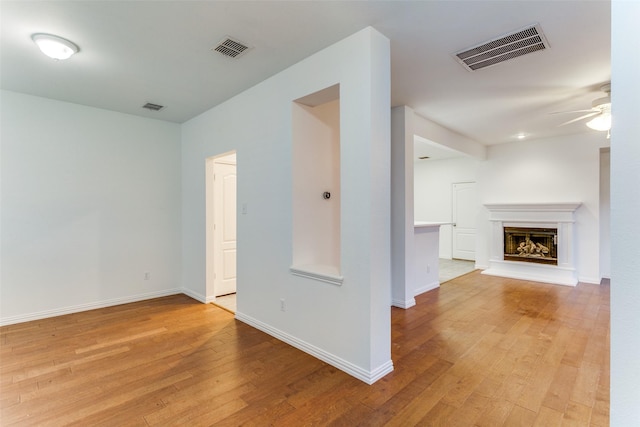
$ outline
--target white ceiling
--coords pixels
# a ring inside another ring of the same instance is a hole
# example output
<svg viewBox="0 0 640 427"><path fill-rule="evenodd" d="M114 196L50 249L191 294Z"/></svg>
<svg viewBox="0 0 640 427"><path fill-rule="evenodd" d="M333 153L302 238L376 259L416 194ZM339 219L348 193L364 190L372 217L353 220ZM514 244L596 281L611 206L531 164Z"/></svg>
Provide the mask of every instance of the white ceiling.
<svg viewBox="0 0 640 427"><path fill-rule="evenodd" d="M553 115L549 112L591 108L591 100L603 96L598 87L610 79L610 1L272 1L55 1L41 2L1 0L0 86L4 89L180 123L184 122L327 46L371 25L391 40L392 106L407 105L424 117L486 145L513 141L519 132L533 138L590 131L582 122L560 127L563 122L577 116ZM534 23L540 23L551 48L474 72L467 72L451 54ZM42 55L30 39L32 33L52 33L74 41L82 50L69 60L56 62ZM210 50L227 34L252 46L251 51L234 61ZM140 108L146 101L167 106L160 112L151 112Z"/></svg>

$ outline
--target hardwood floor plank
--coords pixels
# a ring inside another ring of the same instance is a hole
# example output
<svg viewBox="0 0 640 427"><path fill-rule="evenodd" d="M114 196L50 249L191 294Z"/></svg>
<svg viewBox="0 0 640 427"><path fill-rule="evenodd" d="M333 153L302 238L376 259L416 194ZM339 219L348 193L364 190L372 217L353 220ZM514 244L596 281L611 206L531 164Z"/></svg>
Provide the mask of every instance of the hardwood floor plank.
<svg viewBox="0 0 640 427"><path fill-rule="evenodd" d="M395 370L370 387L329 365L240 322L229 313L210 304L201 304L182 294L9 326L0 327L0 426L75 425L79 426L240 425L260 426L271 425L397 426L420 425L464 426L609 426L610 311L609 284L568 287L485 276L476 271L416 297L417 305L407 310L391 308L392 358Z"/></svg>
<svg viewBox="0 0 640 427"><path fill-rule="evenodd" d="M258 427L268 426L285 425L275 421L285 415L295 410L286 400L276 399L262 407L258 407L248 406L226 418L216 422L216 426L226 427L245 426L249 427L253 426Z"/></svg>
<svg viewBox="0 0 640 427"><path fill-rule="evenodd" d="M184 389L180 390L168 389L162 393L161 398L163 405L148 413L143 417L149 425L160 425L165 424L182 425L193 422L197 419L206 420L220 420L247 406L240 396L256 387L248 382L236 387L231 384L221 386L210 381L195 389ZM225 405L229 408L234 408L233 412L212 414L210 413Z"/></svg>
<svg viewBox="0 0 640 427"><path fill-rule="evenodd" d="M600 373L600 366L588 362L584 362L578 370L578 374L571 395L571 400L575 402L583 404L591 408L595 404L596 394Z"/></svg>
<svg viewBox="0 0 640 427"><path fill-rule="evenodd" d="M527 384L523 390L515 403L524 408L537 412L539 411L543 401L550 388L557 370L556 366L546 364L542 364L535 369L535 374L528 378Z"/></svg>
<svg viewBox="0 0 640 427"><path fill-rule="evenodd" d="M492 427L505 425L505 422L515 405L511 401L505 400L491 399L487 402L487 406L480 416L476 421L475 426L482 427Z"/></svg>
<svg viewBox="0 0 640 427"><path fill-rule="evenodd" d="M85 347L77 348L75 351L76 354L81 354L92 351L98 349L102 349L106 347L110 347L124 343L127 343L138 339L147 337L159 334L168 330L163 327L138 333L131 335L127 334L127 336L121 338L104 341Z"/></svg>
<svg viewBox="0 0 640 427"><path fill-rule="evenodd" d="M462 407L458 408L455 412L450 415L446 425L451 426L473 426L482 413L486 408L490 399L477 392L474 392L467 398Z"/></svg>
<svg viewBox="0 0 640 427"><path fill-rule="evenodd" d="M512 427L528 427L533 426L537 417L537 413L527 409L521 407L517 405L513 407L513 408L506 419L504 425Z"/></svg>
<svg viewBox="0 0 640 427"><path fill-rule="evenodd" d="M587 406L577 403L573 402L569 402L564 413L562 421L562 427L581 427L589 425L590 420L591 408Z"/></svg>
<svg viewBox="0 0 640 427"><path fill-rule="evenodd" d="M401 389L385 402L381 405L372 407L372 414L370 418L375 420L382 425L390 421L394 418L404 420L397 415L406 407L421 393L431 385L447 371L451 367L451 363L443 360L437 359L437 361L431 365L422 373L416 376L414 380ZM368 425L364 420L360 425Z"/></svg>
<svg viewBox="0 0 640 427"><path fill-rule="evenodd" d="M442 398L460 379L448 373L448 371L439 377L429 386L412 399L387 425L392 426L398 426L415 425L420 422L435 405L437 405Z"/></svg>
<svg viewBox="0 0 640 427"><path fill-rule="evenodd" d="M424 426L444 426L449 425L450 419L454 413L457 409L457 408L446 403L441 400L415 425Z"/></svg>
<svg viewBox="0 0 640 427"><path fill-rule="evenodd" d="M560 426L562 423L563 414L550 408L542 407L533 425L535 427L549 427Z"/></svg>
<svg viewBox="0 0 640 427"><path fill-rule="evenodd" d="M578 369L572 366L560 365L557 369L556 373L544 399L542 405L560 412L564 412L566 410L578 373Z"/></svg>

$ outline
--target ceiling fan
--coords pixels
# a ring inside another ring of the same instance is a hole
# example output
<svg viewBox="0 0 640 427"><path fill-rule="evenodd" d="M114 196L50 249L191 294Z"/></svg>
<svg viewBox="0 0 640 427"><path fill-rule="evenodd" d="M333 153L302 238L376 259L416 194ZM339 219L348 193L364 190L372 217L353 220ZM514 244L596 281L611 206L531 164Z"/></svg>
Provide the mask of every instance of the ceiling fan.
<svg viewBox="0 0 640 427"><path fill-rule="evenodd" d="M611 127L611 99L610 95L611 91L611 83L602 85L601 90L607 94L607 96L596 99L592 102L592 108L588 110L578 110L553 113L551 114L580 113L587 113L561 124L560 126L566 125L590 118L592 119L586 123L589 128L600 131L609 131Z"/></svg>

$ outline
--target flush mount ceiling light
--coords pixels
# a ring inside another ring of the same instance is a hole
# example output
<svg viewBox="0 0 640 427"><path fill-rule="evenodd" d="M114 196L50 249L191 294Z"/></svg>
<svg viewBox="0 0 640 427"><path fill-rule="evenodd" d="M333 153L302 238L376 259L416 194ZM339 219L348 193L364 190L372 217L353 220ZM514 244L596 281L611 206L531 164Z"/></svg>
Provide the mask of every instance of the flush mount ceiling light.
<svg viewBox="0 0 640 427"><path fill-rule="evenodd" d="M610 84L603 86L603 91L606 91L609 95L605 97L597 99L592 102L592 108L594 117L588 122L585 124L590 128L599 131L609 131L611 128L611 107L610 88Z"/></svg>
<svg viewBox="0 0 640 427"><path fill-rule="evenodd" d="M54 35L38 33L32 35L32 39L38 46L41 51L46 55L56 60L63 60L67 59L79 51L79 47L72 42L63 38Z"/></svg>
<svg viewBox="0 0 640 427"><path fill-rule="evenodd" d="M601 131L609 131L611 128L611 116L610 112L607 112L597 116L585 124L590 128L594 130Z"/></svg>

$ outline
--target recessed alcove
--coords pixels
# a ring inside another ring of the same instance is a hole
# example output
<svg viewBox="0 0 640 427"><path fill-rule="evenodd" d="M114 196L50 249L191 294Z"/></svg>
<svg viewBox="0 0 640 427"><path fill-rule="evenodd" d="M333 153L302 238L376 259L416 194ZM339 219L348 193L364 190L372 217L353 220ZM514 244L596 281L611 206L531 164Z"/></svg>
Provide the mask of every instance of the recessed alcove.
<svg viewBox="0 0 640 427"><path fill-rule="evenodd" d="M291 274L340 285L342 281L341 270L341 236L340 187L340 100L339 85L335 85L292 101L292 176L293 240Z"/></svg>

